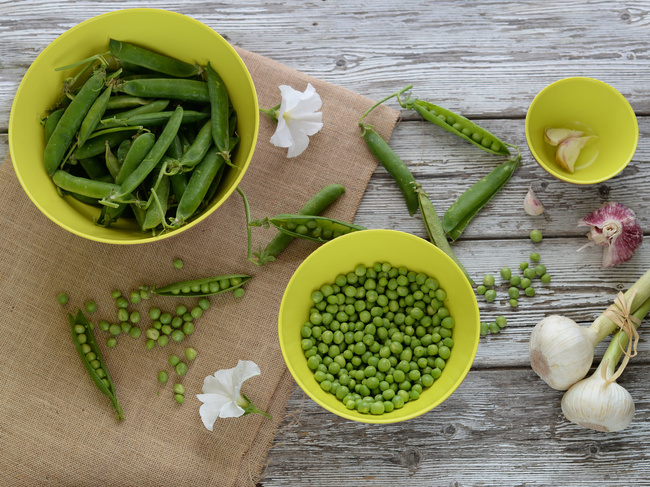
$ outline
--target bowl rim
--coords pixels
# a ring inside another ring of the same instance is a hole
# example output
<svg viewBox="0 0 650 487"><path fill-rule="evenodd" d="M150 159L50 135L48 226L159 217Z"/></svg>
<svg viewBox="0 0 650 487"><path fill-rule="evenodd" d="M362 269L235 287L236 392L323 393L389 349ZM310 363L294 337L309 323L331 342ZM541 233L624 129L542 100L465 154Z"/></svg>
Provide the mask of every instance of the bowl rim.
<svg viewBox="0 0 650 487"><path fill-rule="evenodd" d="M283 359L292 376L301 389L317 404L332 413L345 419L357 422L375 424L391 424L409 420L417 417L430 411L444 402L455 392L465 379L473 364L477 353L480 336L479 330L480 320L480 312L473 288L459 267L450 257L429 241L407 232L389 229L369 229L358 232L350 232L320 246L304 259L292 274L283 294L278 315L278 338ZM355 238L360 232L367 235L375 233L380 234L392 233L401 235L403 238L416 239L430 246L433 251L438 253L441 258L448 261L457 271L458 276L463 276L463 284L474 298L473 305L477 320L477 332L471 350L471 355L460 371L459 376L454 386L450 388L436 400L412 413L402 417L392 417L388 414L374 416L369 414L362 417L357 417L323 403L313 394L309 388L303 386L304 382L294 369L285 347L283 338L285 334L281 318L287 305L286 296L287 290L295 279L299 270L318 258L323 249L332 243L346 239Z"/></svg>
<svg viewBox="0 0 650 487"><path fill-rule="evenodd" d="M631 162L638 147L639 133L638 121L635 113L628 100L615 88L611 85L598 79L586 76L572 76L559 79L549 84L537 93L531 102L526 113L525 122L525 135L527 144L533 158L537 164L549 174L558 179L575 185L582 186L597 184L606 181L615 177L623 171ZM630 114L635 122L635 129L633 149L627 158L621 166L615 173L599 178L595 178L587 180L579 180L575 178L569 173L565 174L548 167L540 162L540 158L531 141L530 132L530 116L531 110L539 101L542 95L561 84L573 83L574 82L590 82L601 85L613 93L615 97L622 101L626 111Z"/></svg>
<svg viewBox="0 0 650 487"><path fill-rule="evenodd" d="M238 174L230 188L224 194L223 199L224 203L236 189L243 178L253 157L259 133L259 102L255 85L250 72L239 54L229 42L215 30L197 19L181 13L166 9L143 7L135 7L116 10L93 16L77 24L61 33L44 48L33 60L23 76L14 96L10 111L8 125L8 138L9 154L17 179L30 200L39 210L43 215L62 228L82 238L98 242L119 245L134 245L152 243L160 241L180 234L196 225L211 215L218 207L212 209L198 218L171 232L165 232L149 238L127 239L115 239L102 237L82 232L60 221L38 202L33 197L33 193L25 183L14 156L14 147L16 143L12 135L15 131L13 127L15 118L16 106L24 87L24 81L30 74L35 63L41 58L45 56L64 38L83 28L87 25L108 17L128 15L145 12L174 17L193 24L195 28L204 30L215 36L232 55L237 63L242 69L244 75L250 85L254 110L254 125L251 150Z"/></svg>

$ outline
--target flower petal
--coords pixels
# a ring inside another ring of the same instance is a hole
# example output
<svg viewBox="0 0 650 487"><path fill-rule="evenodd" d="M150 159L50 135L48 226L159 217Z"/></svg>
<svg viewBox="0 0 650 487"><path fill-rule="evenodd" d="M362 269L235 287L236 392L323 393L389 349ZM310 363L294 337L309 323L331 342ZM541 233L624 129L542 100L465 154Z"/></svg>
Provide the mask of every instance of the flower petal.
<svg viewBox="0 0 650 487"><path fill-rule="evenodd" d="M205 394L219 394L231 398L234 387L232 379L232 371L235 369L228 369L217 371L214 375L208 376L204 379L202 390Z"/></svg>
<svg viewBox="0 0 650 487"><path fill-rule="evenodd" d="M270 142L277 147L281 147L283 148L290 147L293 143L291 132L289 127L284 119L285 118L280 117L276 130L272 137L271 136Z"/></svg>
<svg viewBox="0 0 650 487"><path fill-rule="evenodd" d="M205 395L197 395L197 399L205 403L201 405L199 410L200 416L204 425L209 431L213 431L213 426L215 421L219 417L224 405L228 403L225 397L211 394ZM209 398L204 396L216 396L216 398Z"/></svg>
<svg viewBox="0 0 650 487"><path fill-rule="evenodd" d="M294 142L288 149L287 157L290 158L295 157L301 154L307 147L309 143L309 137L303 132L296 132L294 139L293 137Z"/></svg>
<svg viewBox="0 0 650 487"><path fill-rule="evenodd" d="M261 374L260 368L255 362L247 360L239 360L237 365L234 369L233 376L233 383L240 386L247 379Z"/></svg>
<svg viewBox="0 0 650 487"><path fill-rule="evenodd" d="M245 414L245 410L233 402L230 402L222 408L220 412L219 417L224 418L239 417Z"/></svg>

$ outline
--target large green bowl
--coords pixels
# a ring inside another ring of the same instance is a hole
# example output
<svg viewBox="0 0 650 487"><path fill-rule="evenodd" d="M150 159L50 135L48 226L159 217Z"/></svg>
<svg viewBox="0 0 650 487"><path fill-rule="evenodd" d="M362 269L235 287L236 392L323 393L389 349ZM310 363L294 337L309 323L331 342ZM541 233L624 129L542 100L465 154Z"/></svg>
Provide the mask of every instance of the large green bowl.
<svg viewBox="0 0 650 487"><path fill-rule="evenodd" d="M329 411L349 420L370 423L393 423L414 418L438 406L454 392L465 378L473 362L478 347L480 332L480 320L478 306L473 289L461 270L449 257L428 241L407 233L390 230L364 230L338 237L315 250L297 269L287 285L280 307L278 329L280 346L286 364L297 383L314 401ZM430 387L424 390L419 399L407 402L401 409L379 415L362 414L354 410L348 410L340 400L320 387L307 363L301 344L302 338L300 329L309 318L309 311L312 306L311 293L326 283L332 283L338 275L352 273L357 265L373 266L377 262L390 264L394 267L404 266L413 271L424 273L437 279L448 295L444 303L456 321L453 333L454 344L451 355L439 379Z"/></svg>
<svg viewBox="0 0 650 487"><path fill-rule="evenodd" d="M87 239L114 244L131 244L151 242L176 235L202 222L221 205L234 191L247 170L253 154L258 133L259 115L256 91L249 73L241 58L228 42L209 27L187 16L164 10L138 8L116 11L94 17L64 32L41 52L27 71L16 93L9 120L9 148L15 172L27 195L43 214L65 229ZM100 53L107 52L110 38L131 42L190 63L211 64L221 74L238 117L238 132L241 139L234 161L238 169L229 169L225 175L220 188L210 204L197 219L178 229L158 236L142 233L134 220L107 228L93 224L93 218L99 215L99 210L83 204L69 197L61 198L44 169L43 156L45 145L43 128L39 120L60 96L64 80L71 75L71 71L55 71L56 67L64 66Z"/></svg>

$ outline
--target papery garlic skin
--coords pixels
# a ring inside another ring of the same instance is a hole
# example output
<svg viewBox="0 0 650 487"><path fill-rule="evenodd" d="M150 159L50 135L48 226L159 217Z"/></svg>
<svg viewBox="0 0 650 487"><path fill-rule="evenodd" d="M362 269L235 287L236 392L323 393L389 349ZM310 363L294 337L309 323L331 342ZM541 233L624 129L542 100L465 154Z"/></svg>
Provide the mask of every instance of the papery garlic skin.
<svg viewBox="0 0 650 487"><path fill-rule="evenodd" d="M603 205L579 221L577 226L591 226L590 231L587 236L591 242L580 248L595 245L603 246L602 268L607 268L616 266L631 259L643 242L643 232L634 211L619 203L611 202Z"/></svg>
<svg viewBox="0 0 650 487"><path fill-rule="evenodd" d="M574 320L558 315L551 315L538 322L532 331L529 343L530 360L533 371L552 388L558 390L566 390L586 375L593 361L594 349L599 340L596 332L592 329L578 325Z"/></svg>
<svg viewBox="0 0 650 487"><path fill-rule="evenodd" d="M594 430L605 432L613 432L623 430L632 422L635 412L634 400L626 389L615 382L607 382L602 376L599 367L593 375L574 384L564 395L561 402L562 411L566 419L583 427Z"/></svg>
<svg viewBox="0 0 650 487"><path fill-rule="evenodd" d="M524 209L527 214L533 216L537 216L543 213L545 209L531 188L529 188L528 192L524 200Z"/></svg>

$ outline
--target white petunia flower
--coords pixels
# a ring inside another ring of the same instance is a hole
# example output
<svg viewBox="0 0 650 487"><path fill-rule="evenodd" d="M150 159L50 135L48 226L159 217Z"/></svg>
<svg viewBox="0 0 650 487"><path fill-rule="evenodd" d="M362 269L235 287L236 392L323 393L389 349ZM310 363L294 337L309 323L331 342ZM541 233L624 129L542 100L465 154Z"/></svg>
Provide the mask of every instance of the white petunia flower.
<svg viewBox="0 0 650 487"><path fill-rule="evenodd" d="M197 398L203 403L199 410L201 418L206 428L211 431L217 418L224 418L239 417L251 413L259 413L271 417L252 405L246 396L240 393L243 382L248 378L260 375L260 369L254 362L240 360L235 368L219 370L213 375L205 377L202 389L203 394L198 394Z"/></svg>
<svg viewBox="0 0 650 487"><path fill-rule="evenodd" d="M278 147L288 148L287 157L291 158L299 155L307 148L309 141L309 136L316 134L322 127L322 112L318 112L322 105L322 100L312 85L308 84L305 92L300 92L287 85L280 85L282 100L277 113L277 128L270 140L272 144ZM269 111L263 110L270 115Z"/></svg>

